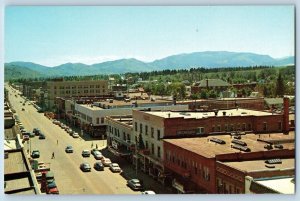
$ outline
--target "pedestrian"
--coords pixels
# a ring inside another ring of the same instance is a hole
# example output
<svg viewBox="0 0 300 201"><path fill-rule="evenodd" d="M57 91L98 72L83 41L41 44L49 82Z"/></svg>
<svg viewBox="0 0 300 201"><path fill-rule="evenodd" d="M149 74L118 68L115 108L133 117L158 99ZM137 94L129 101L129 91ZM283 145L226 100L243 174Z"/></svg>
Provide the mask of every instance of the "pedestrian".
<svg viewBox="0 0 300 201"><path fill-rule="evenodd" d="M57 146L58 144L58 139L57 141Z"/></svg>
<svg viewBox="0 0 300 201"><path fill-rule="evenodd" d="M51 160L52 159L55 159L55 156L53 151L52 156Z"/></svg>
<svg viewBox="0 0 300 201"><path fill-rule="evenodd" d="M92 141L91 148L93 148L93 143Z"/></svg>
<svg viewBox="0 0 300 201"><path fill-rule="evenodd" d="M98 149L98 145L96 143L96 149Z"/></svg>

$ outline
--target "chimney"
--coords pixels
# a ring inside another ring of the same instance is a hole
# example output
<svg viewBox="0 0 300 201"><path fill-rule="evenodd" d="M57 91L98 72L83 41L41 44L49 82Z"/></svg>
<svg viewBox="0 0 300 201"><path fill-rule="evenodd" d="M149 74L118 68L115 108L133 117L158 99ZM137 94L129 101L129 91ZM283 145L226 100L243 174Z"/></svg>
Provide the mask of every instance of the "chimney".
<svg viewBox="0 0 300 201"><path fill-rule="evenodd" d="M285 97L284 96L283 101L284 112L283 117L283 131L284 133L288 133L289 131L289 98Z"/></svg>

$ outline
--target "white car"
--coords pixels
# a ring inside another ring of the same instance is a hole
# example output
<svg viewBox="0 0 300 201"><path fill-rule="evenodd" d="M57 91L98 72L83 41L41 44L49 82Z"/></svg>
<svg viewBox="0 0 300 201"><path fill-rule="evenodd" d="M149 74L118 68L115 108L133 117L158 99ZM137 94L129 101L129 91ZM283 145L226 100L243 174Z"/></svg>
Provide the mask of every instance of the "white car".
<svg viewBox="0 0 300 201"><path fill-rule="evenodd" d="M117 163L111 163L110 166L110 170L113 172L121 172L122 171L120 167Z"/></svg>
<svg viewBox="0 0 300 201"><path fill-rule="evenodd" d="M102 158L102 160L101 161L104 166L110 166L111 162L112 163L110 159L108 158Z"/></svg>
<svg viewBox="0 0 300 201"><path fill-rule="evenodd" d="M140 194L151 195L157 194L153 191L149 190L145 191L144 191Z"/></svg>
<svg viewBox="0 0 300 201"><path fill-rule="evenodd" d="M79 134L75 132L72 134L73 139L74 138L79 138Z"/></svg>

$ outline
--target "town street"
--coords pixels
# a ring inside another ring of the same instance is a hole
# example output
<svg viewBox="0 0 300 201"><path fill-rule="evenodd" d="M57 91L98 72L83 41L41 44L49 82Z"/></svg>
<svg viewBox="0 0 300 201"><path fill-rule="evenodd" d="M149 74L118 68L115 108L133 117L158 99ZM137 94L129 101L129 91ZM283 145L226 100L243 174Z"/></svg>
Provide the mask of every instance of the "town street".
<svg viewBox="0 0 300 201"><path fill-rule="evenodd" d="M28 101L24 107L23 104L25 100L19 96L15 98L15 94L11 88L7 87L9 90L9 98L12 105L24 126L26 130L32 132L33 128L39 128L46 136L46 140L41 140L36 136L30 139L31 142L25 142L25 150L40 150L40 156L39 161L43 161L45 163L49 163L51 170L54 174L57 186L61 194L140 194L140 192L135 192L126 186L126 179L122 177L119 173L112 173L107 166L104 171L97 171L92 167L96 161L92 155L88 158L83 158L81 155L82 150L86 149L91 150L91 142L93 142L94 148L96 143L101 150L105 144L100 140L90 141L86 141L80 138L74 138L58 126L52 123L52 121L45 117L43 113L38 113L36 109L32 105L28 105ZM88 162L92 168L91 172L82 172L79 167L82 162ZM64 148L68 145L72 145L75 153L66 153ZM55 159L51 159L53 151L55 155ZM26 111L21 111L23 107Z"/></svg>

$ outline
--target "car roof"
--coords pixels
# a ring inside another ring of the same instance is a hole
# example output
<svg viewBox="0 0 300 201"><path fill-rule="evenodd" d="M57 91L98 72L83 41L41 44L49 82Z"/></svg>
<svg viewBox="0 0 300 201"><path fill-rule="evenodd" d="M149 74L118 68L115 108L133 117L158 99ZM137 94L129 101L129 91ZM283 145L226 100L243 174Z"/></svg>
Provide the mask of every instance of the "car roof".
<svg viewBox="0 0 300 201"><path fill-rule="evenodd" d="M139 179L131 179L130 181L137 183L140 182Z"/></svg>

